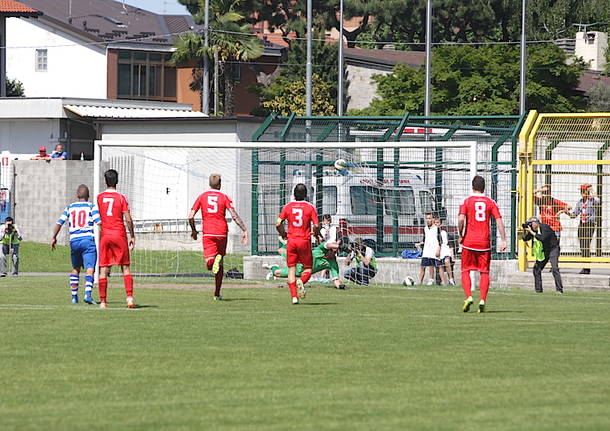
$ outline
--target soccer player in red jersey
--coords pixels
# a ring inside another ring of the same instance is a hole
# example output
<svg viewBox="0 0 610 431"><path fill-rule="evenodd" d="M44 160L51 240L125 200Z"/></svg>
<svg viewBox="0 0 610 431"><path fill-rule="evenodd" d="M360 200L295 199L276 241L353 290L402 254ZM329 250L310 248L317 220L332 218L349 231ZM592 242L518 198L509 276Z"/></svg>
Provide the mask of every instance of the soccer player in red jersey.
<svg viewBox="0 0 610 431"><path fill-rule="evenodd" d="M222 300L220 293L224 273L223 269L223 258L226 253L228 227L226 219L227 209L243 233L241 242L246 245L248 241L248 230L233 206L230 197L220 191L221 185L221 174L211 174L209 178L209 185L211 189L201 194L195 202L188 216L189 223L191 228L191 237L197 241L198 235L195 220L196 213L201 209L202 220L203 250L207 268L215 275L215 282L214 301Z"/></svg>
<svg viewBox="0 0 610 431"><path fill-rule="evenodd" d="M97 202L100 214L101 224L99 251L99 264L100 268L99 285L100 308L107 309L107 277L112 266L119 265L122 270L128 308L136 308L133 297L133 279L130 269L130 259L129 250L135 247L135 237L133 223L126 197L117 191L116 187L118 183L118 174L116 170L110 169L103 174L108 188L97 196ZM129 240L126 233L125 223L129 232Z"/></svg>
<svg viewBox="0 0 610 431"><path fill-rule="evenodd" d="M485 187L485 179L477 175L472 179L472 195L464 199L459 209L458 224L459 240L462 245L461 269L462 273L462 286L466 297L463 307L463 312L468 312L473 302L471 291L471 284L470 271L480 271L480 300L478 312L485 312L486 299L490 283L489 273L491 258L490 225L491 216L495 219L500 233L500 251L504 252L506 248L506 234L504 224L496 202L484 195Z"/></svg>
<svg viewBox="0 0 610 431"><path fill-rule="evenodd" d="M320 238L318 216L315 207L305 200L307 196L307 187L301 183L295 186L294 193L295 201L289 203L284 206L276 222L276 228L282 239L287 239L286 258L288 269L288 284L293 304L299 304L299 297L303 298L306 293L304 285L311 277L312 262L311 231L312 226L316 238ZM299 279L296 278L296 264L300 262L303 266L303 271ZM283 223L287 219L288 231L286 233Z"/></svg>

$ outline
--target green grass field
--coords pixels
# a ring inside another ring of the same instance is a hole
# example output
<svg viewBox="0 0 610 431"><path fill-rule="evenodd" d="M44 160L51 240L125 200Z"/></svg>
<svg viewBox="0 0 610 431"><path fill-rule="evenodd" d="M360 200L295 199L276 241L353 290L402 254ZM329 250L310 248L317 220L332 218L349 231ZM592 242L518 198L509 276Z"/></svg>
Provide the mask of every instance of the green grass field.
<svg viewBox="0 0 610 431"><path fill-rule="evenodd" d="M314 286L302 305L292 306L285 288L226 288L223 294L229 300L215 303L201 281L184 286L155 282L146 289L138 279L135 298L142 307L135 310L124 309L124 296L117 276L109 293L110 309L105 311L86 304L70 305L65 276L0 279L0 361L0 423L3 430L133 429L356 430L609 430L610 422L610 295L602 293L534 294L521 291L492 292L486 314L461 313L462 293L457 288L354 288L346 291Z"/></svg>

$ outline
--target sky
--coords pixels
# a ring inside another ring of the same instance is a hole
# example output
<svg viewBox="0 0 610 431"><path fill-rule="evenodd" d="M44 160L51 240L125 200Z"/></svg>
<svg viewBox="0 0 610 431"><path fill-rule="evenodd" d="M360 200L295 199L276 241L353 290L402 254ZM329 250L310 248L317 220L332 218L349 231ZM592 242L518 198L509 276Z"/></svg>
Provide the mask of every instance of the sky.
<svg viewBox="0 0 610 431"><path fill-rule="evenodd" d="M187 9L176 0L124 0L126 4L128 4L147 10L157 13L166 14L188 14Z"/></svg>

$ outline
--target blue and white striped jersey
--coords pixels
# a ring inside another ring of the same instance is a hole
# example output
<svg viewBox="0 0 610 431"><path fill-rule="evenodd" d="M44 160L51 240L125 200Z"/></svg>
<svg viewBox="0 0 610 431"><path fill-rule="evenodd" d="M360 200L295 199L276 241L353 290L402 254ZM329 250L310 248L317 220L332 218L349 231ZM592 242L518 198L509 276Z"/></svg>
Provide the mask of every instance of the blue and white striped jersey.
<svg viewBox="0 0 610 431"><path fill-rule="evenodd" d="M57 222L57 224L62 225L68 220L69 224L69 229L70 241L87 237L94 238L94 224L98 224L101 222L98 207L94 204L89 202L77 201L67 206Z"/></svg>

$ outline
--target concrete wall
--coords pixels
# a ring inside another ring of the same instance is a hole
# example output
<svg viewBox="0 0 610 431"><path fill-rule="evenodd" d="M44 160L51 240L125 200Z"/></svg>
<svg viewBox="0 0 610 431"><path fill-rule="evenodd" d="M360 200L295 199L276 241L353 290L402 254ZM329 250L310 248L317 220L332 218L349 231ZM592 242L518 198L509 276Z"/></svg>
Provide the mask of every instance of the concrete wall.
<svg viewBox="0 0 610 431"><path fill-rule="evenodd" d="M347 93L348 97L348 104L347 109L362 109L368 107L372 101L377 95L377 86L372 80L373 75L379 74L386 75L390 74L392 71L378 70L366 67L357 66L348 64L346 68L347 72L347 79L349 80L349 84Z"/></svg>
<svg viewBox="0 0 610 431"><path fill-rule="evenodd" d="M61 131L60 119L0 119L0 150L5 151L9 151L14 154L38 154L38 148L42 145L46 146L49 153L53 150L54 146L59 142Z"/></svg>
<svg viewBox="0 0 610 431"><path fill-rule="evenodd" d="M14 196L15 222L20 228L26 241L45 242L49 241L55 223L66 205L76 200L75 195L77 186L82 183L87 184L92 190L93 176L93 162L89 161L14 161L15 175L15 192ZM59 238L60 244L68 244L67 228L64 227Z"/></svg>
<svg viewBox="0 0 610 431"><path fill-rule="evenodd" d="M12 18L7 18L7 32L6 48L7 66L7 77L16 78L24 84L25 93L27 97L65 97L106 98L107 76L106 56L104 47L95 45L85 46L82 41L63 33L45 24L40 20ZM36 71L36 47L47 49L48 66L47 71Z"/></svg>

